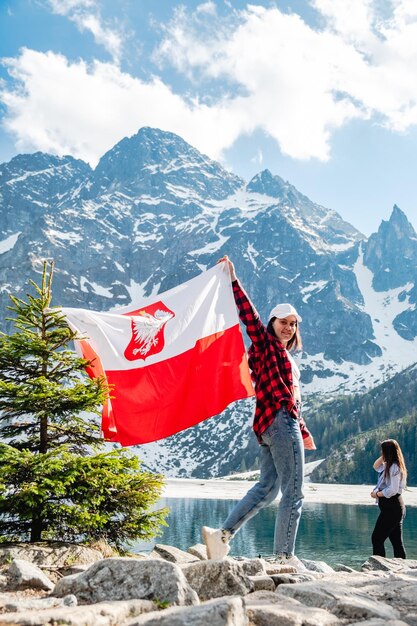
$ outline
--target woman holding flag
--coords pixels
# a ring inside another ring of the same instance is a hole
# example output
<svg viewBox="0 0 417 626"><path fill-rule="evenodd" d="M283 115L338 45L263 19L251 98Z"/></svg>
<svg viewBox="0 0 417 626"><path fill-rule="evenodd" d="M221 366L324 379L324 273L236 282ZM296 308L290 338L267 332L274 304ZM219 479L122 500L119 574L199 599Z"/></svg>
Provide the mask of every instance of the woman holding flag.
<svg viewBox="0 0 417 626"><path fill-rule="evenodd" d="M274 560L283 564L295 566L299 572L306 568L294 554L295 543L303 502L304 449L316 449L314 441L301 416L300 372L290 353L290 349L300 349L302 344L299 329L301 318L293 306L287 303L279 304L272 309L266 327L261 321L259 315L237 279L233 263L226 255L218 262L224 262L230 273L235 301L241 322L245 325L251 344L248 353L248 360L255 386L256 406L253 428L260 445L260 480L232 510L220 529L203 527L202 532L209 559L223 559L230 550L229 541L245 522L254 516L261 509L273 501L281 490L282 495L277 512L274 540Z"/></svg>

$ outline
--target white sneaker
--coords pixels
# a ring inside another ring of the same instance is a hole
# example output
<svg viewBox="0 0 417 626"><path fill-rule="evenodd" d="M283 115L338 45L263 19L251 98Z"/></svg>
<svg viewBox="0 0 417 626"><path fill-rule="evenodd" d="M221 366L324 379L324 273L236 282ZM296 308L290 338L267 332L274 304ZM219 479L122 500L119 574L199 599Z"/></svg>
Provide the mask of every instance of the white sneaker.
<svg viewBox="0 0 417 626"><path fill-rule="evenodd" d="M231 532L221 529L214 529L203 525L202 530L202 537L206 546L208 559L221 560L226 557L230 550L229 541L231 537Z"/></svg>

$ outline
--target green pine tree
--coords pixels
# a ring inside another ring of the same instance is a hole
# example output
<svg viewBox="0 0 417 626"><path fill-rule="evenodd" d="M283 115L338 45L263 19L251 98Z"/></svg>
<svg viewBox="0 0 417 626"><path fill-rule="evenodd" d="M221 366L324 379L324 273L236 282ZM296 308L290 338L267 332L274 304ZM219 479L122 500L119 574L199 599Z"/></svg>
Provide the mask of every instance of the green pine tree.
<svg viewBox="0 0 417 626"><path fill-rule="evenodd" d="M51 308L53 266L45 263L40 287L31 280L36 295L27 295L27 301L10 295L15 331L11 336L0 332L0 436L3 442L0 446L0 537L4 540L29 540L33 542L46 539L83 541L104 539L120 550L133 540L150 538L159 532L167 510L152 510L160 495L164 478L141 470L140 461L124 449L100 452L104 445L100 435L99 412L109 393L104 380L88 378L85 373L86 362L66 346L77 336L67 325L60 309Z"/></svg>

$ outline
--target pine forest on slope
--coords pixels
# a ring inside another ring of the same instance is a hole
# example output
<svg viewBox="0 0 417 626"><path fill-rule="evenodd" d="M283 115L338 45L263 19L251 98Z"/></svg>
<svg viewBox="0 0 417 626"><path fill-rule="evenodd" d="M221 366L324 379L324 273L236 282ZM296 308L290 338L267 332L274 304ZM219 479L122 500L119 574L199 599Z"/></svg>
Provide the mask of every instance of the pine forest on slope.
<svg viewBox="0 0 417 626"><path fill-rule="evenodd" d="M311 407L309 422L316 435L319 451L313 454L316 459L326 457L325 461L313 471L312 480L331 482L354 483L371 483L375 481L375 473L372 466L380 451L380 442L387 438L394 438L398 440L405 455L408 471L408 484L417 486L417 408L416 404L417 392L417 366L415 365L397 374L386 382L364 394L341 396L323 404Z"/></svg>

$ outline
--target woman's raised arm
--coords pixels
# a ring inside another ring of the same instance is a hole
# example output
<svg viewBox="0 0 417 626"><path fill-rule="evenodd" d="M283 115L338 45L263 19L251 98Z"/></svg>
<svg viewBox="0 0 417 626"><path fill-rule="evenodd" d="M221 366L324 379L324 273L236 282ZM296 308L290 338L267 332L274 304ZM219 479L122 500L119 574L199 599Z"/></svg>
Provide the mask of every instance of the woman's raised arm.
<svg viewBox="0 0 417 626"><path fill-rule="evenodd" d="M376 471L384 462L382 455L374 462L373 467Z"/></svg>
<svg viewBox="0 0 417 626"><path fill-rule="evenodd" d="M235 271L234 265L226 254L217 263L225 262L228 267L233 285L233 292L240 319L246 328L246 331L255 349L258 350L264 347L267 331L260 318L259 314L251 301L237 279Z"/></svg>

